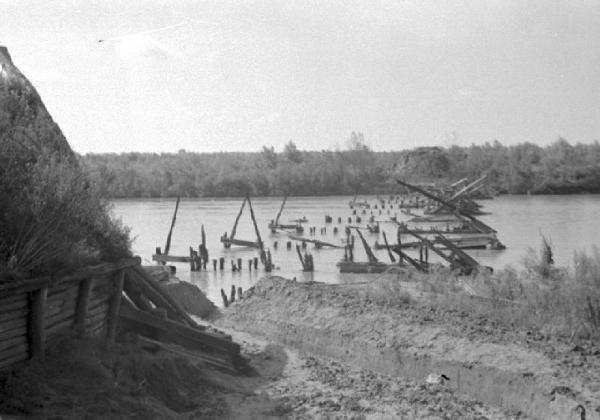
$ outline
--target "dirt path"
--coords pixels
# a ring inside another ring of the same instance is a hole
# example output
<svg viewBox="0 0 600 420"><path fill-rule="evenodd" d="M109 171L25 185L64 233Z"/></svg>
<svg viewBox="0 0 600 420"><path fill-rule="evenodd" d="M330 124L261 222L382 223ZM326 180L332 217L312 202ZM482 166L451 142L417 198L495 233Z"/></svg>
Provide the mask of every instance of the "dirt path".
<svg viewBox="0 0 600 420"><path fill-rule="evenodd" d="M274 344L251 335L229 330L236 341L242 344L243 351L258 376L234 380L247 391L253 389L254 395L241 399L232 394L228 401L232 411L231 418L253 418L312 419L493 419L524 418L484 406L480 403L459 396L449 387L439 384L426 384L424 380L420 382L390 377L359 368L352 368L344 364L327 358L303 354L286 347Z"/></svg>

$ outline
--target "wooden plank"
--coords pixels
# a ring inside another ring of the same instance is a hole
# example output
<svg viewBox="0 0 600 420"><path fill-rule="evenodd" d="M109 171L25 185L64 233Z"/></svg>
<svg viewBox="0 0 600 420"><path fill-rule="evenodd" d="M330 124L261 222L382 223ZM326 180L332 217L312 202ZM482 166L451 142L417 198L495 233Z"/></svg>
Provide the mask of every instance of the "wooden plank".
<svg viewBox="0 0 600 420"><path fill-rule="evenodd" d="M29 333L31 357L44 361L45 357L45 343L46 339L45 324L45 315L48 287L46 286L38 290L33 292L31 298L30 322L28 327Z"/></svg>
<svg viewBox="0 0 600 420"><path fill-rule="evenodd" d="M184 323L192 327L198 327L198 324L191 317L169 294L164 291L155 279L151 276L140 266L136 267L132 267L129 271L135 272L142 279L171 306L176 313L183 319Z"/></svg>
<svg viewBox="0 0 600 420"><path fill-rule="evenodd" d="M18 329L20 330L23 329L27 330L28 318L29 317L23 316L22 317L13 319L8 321L2 320L0 323L0 337L4 337L11 331Z"/></svg>
<svg viewBox="0 0 600 420"><path fill-rule="evenodd" d="M94 283L94 279L90 278L85 280L81 282L79 287L77 303L75 319L75 334L79 337L84 336L85 332L85 319L87 315L88 308L91 291Z"/></svg>
<svg viewBox="0 0 600 420"><path fill-rule="evenodd" d="M59 272L54 276L47 276L15 282L3 283L0 287L0 298L11 295L30 292L37 290L45 286L52 286L53 289L58 286L71 282L81 281L91 277L97 277L109 274L124 268L140 265L141 259L138 257L124 259L115 263L105 263L80 269L72 273L63 275Z"/></svg>
<svg viewBox="0 0 600 420"><path fill-rule="evenodd" d="M117 325L118 321L118 316L120 308L120 304L122 299L124 276L124 270L120 270L122 271L117 272L114 285L114 291L110 299L109 308L107 316L107 338L108 342L113 342L116 334Z"/></svg>
<svg viewBox="0 0 600 420"><path fill-rule="evenodd" d="M250 247L258 248L259 249L261 248L259 243L255 242L237 239L226 238L221 238L221 242L225 244L230 243L228 244L234 245Z"/></svg>
<svg viewBox="0 0 600 420"><path fill-rule="evenodd" d="M122 327L154 340L174 343L182 346L188 348L207 351L220 352L225 352L234 355L239 354L240 348L239 344L233 342L220 336L217 336L205 331L201 331L166 319L162 319L145 312L134 309L126 305L123 305L119 315Z"/></svg>
<svg viewBox="0 0 600 420"><path fill-rule="evenodd" d="M294 235L289 235L288 237L293 240L316 244L315 245L315 246L320 247L330 247L335 248L342 249L345 247L338 245L333 244L326 242L317 240L303 237Z"/></svg>
<svg viewBox="0 0 600 420"><path fill-rule="evenodd" d="M25 345L18 348L14 348L9 352L5 354L0 354L0 368L3 369L11 366L23 361L27 360L29 357L27 346Z"/></svg>
<svg viewBox="0 0 600 420"><path fill-rule="evenodd" d="M12 347L20 345L27 345L27 336L24 334L6 339L4 339L0 340L0 352L1 352Z"/></svg>
<svg viewBox="0 0 600 420"><path fill-rule="evenodd" d="M140 287L130 277L126 275L124 281L124 290L125 294L130 301L139 309L148 311L154 308L152 304L148 298L142 294Z"/></svg>
<svg viewBox="0 0 600 420"><path fill-rule="evenodd" d="M189 256L179 256L160 254L153 254L152 257L152 261L161 262L178 262L187 263L192 262L193 258Z"/></svg>

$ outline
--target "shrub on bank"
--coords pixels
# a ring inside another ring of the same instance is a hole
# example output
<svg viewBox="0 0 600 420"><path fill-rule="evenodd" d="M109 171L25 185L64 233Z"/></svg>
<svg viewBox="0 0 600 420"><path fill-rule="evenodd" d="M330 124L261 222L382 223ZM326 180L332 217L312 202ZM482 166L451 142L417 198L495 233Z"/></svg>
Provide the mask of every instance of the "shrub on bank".
<svg viewBox="0 0 600 420"><path fill-rule="evenodd" d="M559 268L547 262L547 248L543 246L540 256L531 249L523 262L524 268L519 271L509 266L492 274L487 272L471 277L461 277L444 270L423 276L417 280L422 290L429 292L435 304L451 308L455 310L472 312L510 327L518 327L539 330L546 333L570 337L593 338L600 338L600 251L595 247L591 254L576 251L572 269Z"/></svg>
<svg viewBox="0 0 600 420"><path fill-rule="evenodd" d="M0 78L0 281L25 278L54 272L63 268L71 268L103 260L114 260L130 255L128 231L119 223L111 219L107 202L101 198L95 186L81 168L60 129L51 118L34 88L13 64L5 48L0 46L0 61L3 71Z"/></svg>

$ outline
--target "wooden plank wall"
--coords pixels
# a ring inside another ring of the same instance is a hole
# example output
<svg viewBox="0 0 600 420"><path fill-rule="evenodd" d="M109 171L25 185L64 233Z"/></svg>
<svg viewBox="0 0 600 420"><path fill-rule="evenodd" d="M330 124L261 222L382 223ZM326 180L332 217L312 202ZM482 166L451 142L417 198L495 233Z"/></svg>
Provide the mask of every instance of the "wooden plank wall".
<svg viewBox="0 0 600 420"><path fill-rule="evenodd" d="M114 323L118 314L118 303L121 299L123 276L123 269L140 264L139 257L114 264L105 264L80 270L63 277L28 280L25 287L17 286L13 284L7 287L0 286L0 370L35 357L44 359L45 344L62 333L71 333L76 336L105 334L114 333ZM112 318L112 328L108 328L108 318Z"/></svg>

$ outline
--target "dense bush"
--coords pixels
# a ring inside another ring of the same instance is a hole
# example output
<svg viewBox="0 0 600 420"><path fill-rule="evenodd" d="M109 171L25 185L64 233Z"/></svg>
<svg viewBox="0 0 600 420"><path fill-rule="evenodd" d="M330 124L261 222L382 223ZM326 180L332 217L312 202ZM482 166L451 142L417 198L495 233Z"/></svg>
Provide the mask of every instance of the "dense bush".
<svg viewBox="0 0 600 420"><path fill-rule="evenodd" d="M24 278L102 260L114 260L130 254L128 233L121 225L110 218L106 201L101 198L95 185L89 181L88 176L82 169L57 125L52 121L36 91L16 68L8 61L4 60L5 77L0 77L0 280Z"/></svg>

